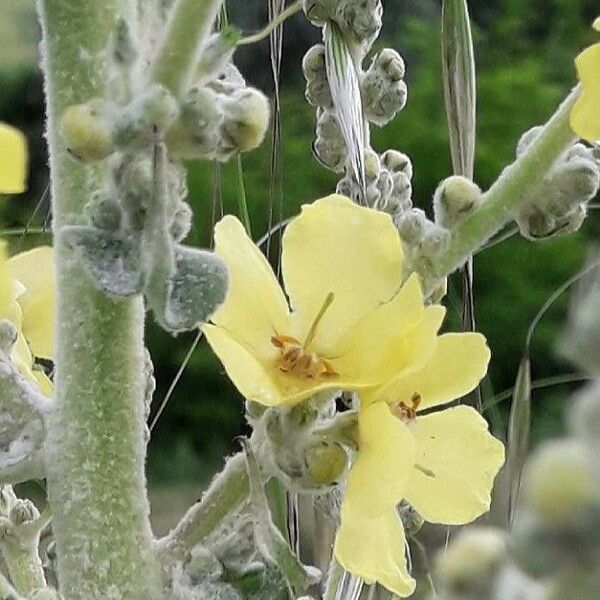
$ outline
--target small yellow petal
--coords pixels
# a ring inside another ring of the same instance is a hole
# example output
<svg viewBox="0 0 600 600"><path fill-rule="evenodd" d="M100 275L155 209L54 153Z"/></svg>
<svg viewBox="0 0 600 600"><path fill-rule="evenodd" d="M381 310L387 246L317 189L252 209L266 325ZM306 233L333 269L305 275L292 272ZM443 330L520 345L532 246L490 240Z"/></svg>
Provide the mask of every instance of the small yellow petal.
<svg viewBox="0 0 600 600"><path fill-rule="evenodd" d="M470 522L489 510L493 481L504 461L504 445L489 433L486 421L471 407L459 406L417 418L413 430L417 446L415 465L406 486L405 498L427 522L461 525Z"/></svg>
<svg viewBox="0 0 600 600"><path fill-rule="evenodd" d="M235 217L226 216L215 226L215 252L226 260L229 271L230 283L226 301L213 316L212 321L230 331L235 332L236 338L260 357L271 356L274 349L270 341L274 334L286 334L288 327L288 308L284 294L267 260L246 233L243 226Z"/></svg>
<svg viewBox="0 0 600 600"><path fill-rule="evenodd" d="M320 322L314 342L314 346L327 351L359 319L392 298L400 288L402 255L400 238L390 216L375 210L359 206L343 196L334 195L304 206L300 215L289 224L283 236L282 268L285 287L297 320L297 333L301 338L306 334L328 295L333 292L334 300Z"/></svg>
<svg viewBox="0 0 600 600"><path fill-rule="evenodd" d="M368 582L378 581L393 592L403 597L411 595L415 585L407 570L405 552L405 535L395 506L402 500L414 458L415 446L412 434L402 422L392 415L386 404L376 403L359 412L359 453L349 475L341 510L341 524L336 538L335 555L344 568Z"/></svg>
<svg viewBox="0 0 600 600"><path fill-rule="evenodd" d="M600 44L595 44L583 51L576 59L576 65L582 87L581 95L571 111L570 120L571 129L582 138L593 143L600 141Z"/></svg>
<svg viewBox="0 0 600 600"><path fill-rule="evenodd" d="M440 336L428 361L419 369L405 376L401 375L374 393L376 400L391 403L402 401L407 402L417 392L421 398L420 410L447 403L460 398L472 391L485 375L490 358L490 352L484 337L477 333L451 333Z"/></svg>
<svg viewBox="0 0 600 600"><path fill-rule="evenodd" d="M23 312L23 333L35 356L51 359L53 355L54 319L54 273L53 250L50 246L42 246L14 256L7 262L12 277L24 286L24 292L18 296L17 300Z"/></svg>
<svg viewBox="0 0 600 600"><path fill-rule="evenodd" d="M0 122L0 193L7 194L15 194L24 192L26 188L27 162L27 144L25 136L17 129L6 124Z"/></svg>

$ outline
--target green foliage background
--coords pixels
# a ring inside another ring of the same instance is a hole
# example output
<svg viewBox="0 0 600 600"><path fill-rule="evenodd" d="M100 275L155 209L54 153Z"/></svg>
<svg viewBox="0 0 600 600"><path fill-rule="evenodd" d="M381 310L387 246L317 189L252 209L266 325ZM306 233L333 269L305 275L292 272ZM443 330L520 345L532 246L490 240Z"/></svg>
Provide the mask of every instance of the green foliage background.
<svg viewBox="0 0 600 600"><path fill-rule="evenodd" d="M589 25L597 14L596 0L471 0L470 5L475 25L479 97L476 181L485 189L514 157L515 144L523 131L546 120L575 80L573 57L594 37ZM523 347L527 326L549 294L580 267L591 244L597 241L599 218L593 212L580 233L565 238L534 244L515 237L477 256L475 290L478 328L487 336L494 355L488 383L484 386L487 397L512 386ZM375 149L397 148L409 154L414 162L414 202L428 211L437 182L451 173L443 103L438 39L440 3L432 0L385 1L385 27L377 46L392 46L402 52L408 66L409 104L390 126L372 132ZM223 454L235 448L234 437L244 431L242 402L207 346L200 343L152 436L149 455L150 479L155 485L202 480L214 471ZM37 32L32 1L4 0L0 9L0 119L21 127L28 135L32 151L30 189L26 197L1 200L0 213L5 229L26 225L41 198L42 202L31 223L42 225L48 210L46 158L42 135L43 104L41 78L35 65ZM320 35L299 14L287 26L282 70L283 170L283 217L295 215L300 205L332 192L336 177L320 167L310 155L315 113L304 101L300 64L303 53ZM190 201L196 213L191 243L209 246L214 198L221 197L225 212L236 213L236 172L233 164L216 169L211 163L189 164ZM260 237L268 225L270 146L268 140L260 149L244 157L245 183L255 237ZM534 379L573 370L556 356L555 347L568 301L564 298L547 314L534 339L532 356ZM193 333L174 339L150 324L147 339L155 364L158 387L155 401L158 406L193 340ZM534 393L533 440L561 433L568 386ZM268 92L272 88L266 43L237 57L250 81ZM250 32L266 21L265 1L231 1L229 6L231 20ZM451 326L458 327L458 281L452 283L448 301ZM497 436L504 433L507 403L489 412ZM26 238L12 238L15 251L50 239L31 235Z"/></svg>

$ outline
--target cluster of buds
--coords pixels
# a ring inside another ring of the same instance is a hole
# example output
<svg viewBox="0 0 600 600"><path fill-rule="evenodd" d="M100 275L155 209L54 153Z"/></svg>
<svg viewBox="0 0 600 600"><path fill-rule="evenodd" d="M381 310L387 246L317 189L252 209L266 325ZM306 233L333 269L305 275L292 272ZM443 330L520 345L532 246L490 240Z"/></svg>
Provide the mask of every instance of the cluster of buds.
<svg viewBox="0 0 600 600"><path fill-rule="evenodd" d="M343 176L337 187L337 191L359 202L394 215L402 213L412 207L412 169L410 161L404 154L391 150L379 155L369 145L369 122L381 126L390 122L406 104L407 90L404 80L405 68L401 55L391 49L383 49L372 58L366 71L362 65L381 29L382 7L380 0L365 1L345 0L339 3L328 0L306 0L304 6L306 15L314 24L324 27L324 36L331 35L325 26L336 27L341 37L342 49L358 86L355 91L361 105L357 111L360 122L354 127L365 134L357 142L365 144L358 152L364 159L359 167L364 170L364 181L359 177L351 159L350 141L344 131L349 129L339 103L348 103L350 99L339 97L338 87L328 80L328 64L334 60L327 55L327 44L318 44L309 49L303 60L303 69L306 81L306 100L317 110L316 138L313 144L313 151L318 161L327 168Z"/></svg>
<svg viewBox="0 0 600 600"><path fill-rule="evenodd" d="M534 190L527 202L522 205L515 217L522 235L528 239L537 240L577 231L586 217L588 202L594 198L600 188L600 158L596 151L578 142L563 156L545 177L541 185ZM519 155L534 142L541 129L538 127L526 132L518 144L517 155Z"/></svg>

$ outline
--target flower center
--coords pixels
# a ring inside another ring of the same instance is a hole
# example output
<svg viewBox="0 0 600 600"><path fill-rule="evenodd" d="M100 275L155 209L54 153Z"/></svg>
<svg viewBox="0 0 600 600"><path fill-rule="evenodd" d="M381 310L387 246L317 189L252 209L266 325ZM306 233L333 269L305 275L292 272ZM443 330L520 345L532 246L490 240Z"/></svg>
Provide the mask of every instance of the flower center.
<svg viewBox="0 0 600 600"><path fill-rule="evenodd" d="M405 423L408 424L412 422L416 419L418 408L421 402L421 395L416 391L411 397L409 404L403 401L400 401L390 407L391 413Z"/></svg>
<svg viewBox="0 0 600 600"><path fill-rule="evenodd" d="M277 334L271 337L271 343L280 350L280 357L277 365L282 372L290 373L299 377L311 379L322 377L334 377L338 375L329 361L318 354L308 350L309 344L313 341L316 334L318 325L327 310L331 305L334 299L334 295L331 291L327 296L322 306L314 319L303 343L299 342L296 338L290 336Z"/></svg>

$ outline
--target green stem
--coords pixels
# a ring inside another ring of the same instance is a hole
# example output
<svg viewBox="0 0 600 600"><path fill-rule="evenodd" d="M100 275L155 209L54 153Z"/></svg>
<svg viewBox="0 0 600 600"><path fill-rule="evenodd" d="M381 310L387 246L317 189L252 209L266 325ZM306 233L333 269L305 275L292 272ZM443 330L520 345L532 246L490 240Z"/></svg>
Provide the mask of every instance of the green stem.
<svg viewBox="0 0 600 600"><path fill-rule="evenodd" d="M22 596L17 592L4 575L0 571L0 600L24 600Z"/></svg>
<svg viewBox="0 0 600 600"><path fill-rule="evenodd" d="M202 43L210 33L221 8L223 0L176 0L170 15L165 39L155 62L153 76L154 81L163 85L177 96L184 91L196 62L198 50Z"/></svg>
<svg viewBox="0 0 600 600"><path fill-rule="evenodd" d="M248 235L252 238L251 228L251 224L248 207L245 187L243 165L241 154L238 154L236 167L237 173L237 194L239 214Z"/></svg>
<svg viewBox="0 0 600 600"><path fill-rule="evenodd" d="M37 536L25 545L21 546L16 543L8 543L3 545L3 556L5 560L10 578L17 592L28 597L34 590L47 587L42 564L38 552L38 536Z"/></svg>
<svg viewBox="0 0 600 600"><path fill-rule="evenodd" d="M542 132L523 154L513 164L506 168L500 177L483 196L481 205L463 222L454 229L449 246L443 255L432 264L420 265L418 269L423 277L428 292L435 286L435 282L451 273L465 263L469 256L513 218L513 213L542 181L557 160L577 139L571 130L569 124L569 116L572 108L580 94L579 86L571 93L546 125Z"/></svg>
<svg viewBox="0 0 600 600"><path fill-rule="evenodd" d="M53 513L53 529L57 545L59 585L63 600L104 600L111 597L132 600L156 600L162 598L162 581L153 551L144 469L146 440L144 396L144 309L142 299L111 299L98 291L60 235L62 225L81 220L84 205L109 174L106 162L90 166L72 160L59 135L59 120L66 107L107 95L110 76L107 48L120 16L130 13L129 0L38 0L43 32L43 56L48 112L47 132L50 156L57 280L55 351L56 372L55 391L57 409L49 416L46 455L49 500Z"/></svg>
<svg viewBox="0 0 600 600"><path fill-rule="evenodd" d="M326 589L323 596L323 600L336 600L337 592L344 574L344 569L336 559L336 558L332 556L327 577Z"/></svg>
<svg viewBox="0 0 600 600"><path fill-rule="evenodd" d="M203 542L209 535L215 531L225 518L239 507L247 500L249 492L249 483L246 465L246 459L243 453L239 453L228 460L224 469L213 481L199 502L192 506L176 527L165 537L160 540L158 544L159 551L175 558L183 558L194 546Z"/></svg>
<svg viewBox="0 0 600 600"><path fill-rule="evenodd" d="M303 0L298 0L286 8L270 22L260 31L255 34L240 39L236 44L239 46L252 44L266 39L277 27L290 17L301 11L303 7Z"/></svg>

